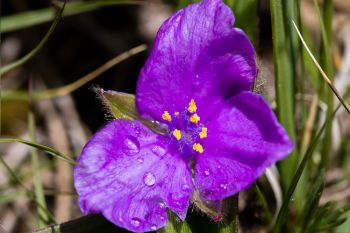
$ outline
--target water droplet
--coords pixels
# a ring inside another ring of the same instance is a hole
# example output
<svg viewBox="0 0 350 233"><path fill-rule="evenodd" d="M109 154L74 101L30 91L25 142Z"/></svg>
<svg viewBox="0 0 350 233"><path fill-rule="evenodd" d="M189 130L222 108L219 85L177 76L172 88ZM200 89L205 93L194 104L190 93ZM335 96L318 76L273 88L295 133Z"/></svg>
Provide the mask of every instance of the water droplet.
<svg viewBox="0 0 350 233"><path fill-rule="evenodd" d="M227 189L227 184L225 183L221 184L220 183L220 187L223 189Z"/></svg>
<svg viewBox="0 0 350 233"><path fill-rule="evenodd" d="M145 185L149 186L149 187L154 185L156 180L155 176L153 176L155 175L149 172L145 173L145 174L143 178L143 182L144 180Z"/></svg>
<svg viewBox="0 0 350 233"><path fill-rule="evenodd" d="M142 157L138 157L137 160L139 163L143 163L144 159Z"/></svg>
<svg viewBox="0 0 350 233"><path fill-rule="evenodd" d="M191 188L186 184L183 184L185 185L182 185L182 189L183 191L187 191Z"/></svg>
<svg viewBox="0 0 350 233"><path fill-rule="evenodd" d="M139 227L141 223L141 220L138 218L132 218L131 220L131 224L135 227Z"/></svg>
<svg viewBox="0 0 350 233"><path fill-rule="evenodd" d="M198 73L197 75L196 73L195 78L197 78L198 80L199 76Z"/></svg>
<svg viewBox="0 0 350 233"><path fill-rule="evenodd" d="M187 201L187 197L183 195L185 194L179 192L175 193L170 194L170 202L178 208L183 208L185 204L186 206Z"/></svg>
<svg viewBox="0 0 350 233"><path fill-rule="evenodd" d="M154 223L151 227L151 230L156 230L157 228L157 227Z"/></svg>
<svg viewBox="0 0 350 233"><path fill-rule="evenodd" d="M210 171L211 170L207 169L204 171L205 176L209 176L210 175Z"/></svg>
<svg viewBox="0 0 350 233"><path fill-rule="evenodd" d="M134 155L138 153L139 153L140 149L140 144L138 140L133 136L127 136L124 141L123 146L124 146L123 149L126 154L130 155Z"/></svg>
<svg viewBox="0 0 350 233"><path fill-rule="evenodd" d="M136 127L135 129L135 133L138 134L140 134L140 127Z"/></svg>
<svg viewBox="0 0 350 233"><path fill-rule="evenodd" d="M160 216L160 220L162 221L166 219L165 218L164 216Z"/></svg>
<svg viewBox="0 0 350 233"><path fill-rule="evenodd" d="M164 202L160 202L159 205L160 208L163 209L165 208L165 203Z"/></svg>
<svg viewBox="0 0 350 233"><path fill-rule="evenodd" d="M160 146L156 146L152 148L152 152L157 156L161 158L165 155L166 151L163 147Z"/></svg>

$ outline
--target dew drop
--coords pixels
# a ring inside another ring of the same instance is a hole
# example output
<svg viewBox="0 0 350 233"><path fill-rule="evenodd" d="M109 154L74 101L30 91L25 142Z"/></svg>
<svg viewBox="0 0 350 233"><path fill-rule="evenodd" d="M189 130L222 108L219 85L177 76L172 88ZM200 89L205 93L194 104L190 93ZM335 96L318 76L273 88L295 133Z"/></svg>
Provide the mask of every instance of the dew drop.
<svg viewBox="0 0 350 233"><path fill-rule="evenodd" d="M154 223L151 227L151 230L156 230L157 228L157 227Z"/></svg>
<svg viewBox="0 0 350 233"><path fill-rule="evenodd" d="M226 190L227 188L227 184L225 183L221 184L220 185L221 188Z"/></svg>
<svg viewBox="0 0 350 233"><path fill-rule="evenodd" d="M184 194L182 193L176 192L178 193L174 193L170 194L170 200L172 204L173 205L174 205L178 208L183 208L184 204L185 206L186 200L186 196L182 195Z"/></svg>
<svg viewBox="0 0 350 233"><path fill-rule="evenodd" d="M124 141L123 144L123 148L124 152L128 155L134 155L138 153L139 153L140 149L140 144L138 140L133 136L127 136Z"/></svg>
<svg viewBox="0 0 350 233"><path fill-rule="evenodd" d="M137 160L139 163L143 163L144 159L142 157L138 157Z"/></svg>
<svg viewBox="0 0 350 233"><path fill-rule="evenodd" d="M198 73L197 75L196 73L195 78L197 78L198 80L199 76Z"/></svg>
<svg viewBox="0 0 350 233"><path fill-rule="evenodd" d="M205 176L209 176L210 175L210 171L211 170L207 169L204 171Z"/></svg>
<svg viewBox="0 0 350 233"><path fill-rule="evenodd" d="M154 185L156 180L156 179L153 173L148 172L144 174L143 180L145 185L150 187Z"/></svg>
<svg viewBox="0 0 350 233"><path fill-rule="evenodd" d="M131 220L131 224L135 227L139 227L141 223L141 220L138 218L132 218Z"/></svg>
<svg viewBox="0 0 350 233"><path fill-rule="evenodd" d="M160 208L163 209L165 208L165 203L164 202L160 202L159 205Z"/></svg>
<svg viewBox="0 0 350 233"><path fill-rule="evenodd" d="M152 152L157 156L161 158L165 155L166 151L163 147L160 146L156 146L152 148Z"/></svg>
<svg viewBox="0 0 350 233"><path fill-rule="evenodd" d="M186 184L183 184L185 185L182 185L182 189L183 191L187 191L191 188Z"/></svg>

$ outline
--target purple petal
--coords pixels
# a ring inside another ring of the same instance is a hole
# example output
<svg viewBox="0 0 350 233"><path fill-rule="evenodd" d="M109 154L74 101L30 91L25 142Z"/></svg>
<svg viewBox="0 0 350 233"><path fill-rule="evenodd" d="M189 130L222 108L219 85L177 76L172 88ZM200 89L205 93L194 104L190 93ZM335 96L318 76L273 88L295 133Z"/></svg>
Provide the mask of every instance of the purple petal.
<svg viewBox="0 0 350 233"><path fill-rule="evenodd" d="M233 96L241 91L250 90L257 74L253 47L244 33L239 29L233 28L234 16L230 9L220 0L205 0L199 3L190 5L176 13L161 26L156 38L153 50L141 72L138 83L136 100L139 112L142 117L160 120L161 114L165 111L171 112L184 110L192 97L200 107Z"/></svg>
<svg viewBox="0 0 350 233"><path fill-rule="evenodd" d="M117 225L136 232L141 232L159 229L167 224L166 208L170 208L184 220L189 204L189 199L193 191L191 173L187 164L181 159L176 150L170 149L163 136L156 134L137 121L114 120L94 135L84 148L74 172L75 186L79 196L79 205L83 213L101 213L109 220Z"/></svg>
<svg viewBox="0 0 350 233"><path fill-rule="evenodd" d="M203 143L204 153L198 155L195 159L195 184L203 197L209 200L218 200L232 195L250 186L258 177L262 175L267 168L277 161L282 159L290 153L293 147L292 143L285 131L278 122L274 114L262 97L252 92L244 92L226 101L226 107L220 109L216 116L207 124L208 132L208 137L204 139Z"/></svg>

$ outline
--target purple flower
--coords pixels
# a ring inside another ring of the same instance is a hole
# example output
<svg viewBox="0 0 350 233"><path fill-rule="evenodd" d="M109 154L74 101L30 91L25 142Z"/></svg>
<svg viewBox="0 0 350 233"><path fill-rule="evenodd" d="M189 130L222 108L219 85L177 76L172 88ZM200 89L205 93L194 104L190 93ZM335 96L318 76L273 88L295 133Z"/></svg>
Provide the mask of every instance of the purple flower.
<svg viewBox="0 0 350 233"><path fill-rule="evenodd" d="M221 200L249 187L270 165L283 158L292 150L292 143L267 104L261 96L252 92L252 88L257 72L253 47L241 29L233 28L234 17L230 9L219 0L205 0L191 5L177 12L162 25L157 35L153 50L141 72L137 86L136 104L141 117L159 122L168 134L156 133L137 121L119 119L111 122L93 136L83 149L74 172L76 189L79 196L79 205L83 213L101 213L109 220L117 225L136 232L156 230L167 225L167 208L174 212L184 221L193 191L197 189L204 200Z"/></svg>

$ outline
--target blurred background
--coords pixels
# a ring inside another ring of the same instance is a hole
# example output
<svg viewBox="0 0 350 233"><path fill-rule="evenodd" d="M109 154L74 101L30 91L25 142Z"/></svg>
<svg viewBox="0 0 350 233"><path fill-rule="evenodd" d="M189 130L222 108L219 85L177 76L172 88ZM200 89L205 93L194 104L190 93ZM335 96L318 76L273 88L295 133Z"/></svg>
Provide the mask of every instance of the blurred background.
<svg viewBox="0 0 350 233"><path fill-rule="evenodd" d="M19 138L49 146L75 160L84 145L91 135L112 118L93 90L97 85L103 89L134 93L138 75L152 47L152 43L160 24L175 11L191 2L182 0L114 1L72 1L67 3L64 15L40 50L24 64L1 75L1 138ZM276 93L276 83L283 77L273 67L279 67L278 59L281 51L285 50L292 68L285 75L293 78L290 89L293 108L289 113L293 123L291 128L297 151L294 155L295 167L287 168L282 164L267 177L263 177L258 183L264 197L259 197L256 186L240 195L240 232L268 232L280 206L297 166L318 130L338 101L332 93L327 97L328 89L308 55L301 45L295 31L289 27L292 18L296 21L312 51L323 67L328 66L327 72L342 96L350 89L350 0L319 1L305 0L291 2L293 11L289 11L287 0L282 9L285 25L285 38L278 52L272 41L275 24L271 19L272 0L227 0L236 14L236 26L244 29L254 45L259 66L259 76L256 83L256 91L264 95L281 119L284 111L280 97ZM43 227L53 222L49 214L59 223L78 218L81 214L77 206L77 197L73 186L72 165L42 151L18 142L8 143L0 142L0 154L2 161L0 168L0 232L30 232ZM349 159L350 117L342 107L333 119L332 126L319 142L309 161L289 209L290 218L284 228L292 232L297 228L309 229L318 215L317 208L331 202L334 211L347 205L350 196ZM36 47L48 31L62 2L51 0L7 0L1 2L1 68L5 67L26 55ZM306 192L313 190L320 164L324 164L324 177L320 196L317 200L315 210L307 206ZM197 224L198 232L210 232L214 223L194 209L189 217L189 221ZM327 232L350 232L350 221L345 222L345 216L350 215L345 207L342 216L337 215L334 221L342 219L340 228L318 229ZM121 62L99 74L96 70L111 59L136 47L133 54L126 54ZM89 82L75 83L90 73L93 77ZM321 23L318 10L325 21L330 8L332 19ZM310 218L310 225L302 221L304 217ZM321 148L328 143L329 149ZM328 34L328 43L323 43ZM329 55L322 55L329 50ZM282 118L282 124L287 124Z"/></svg>

